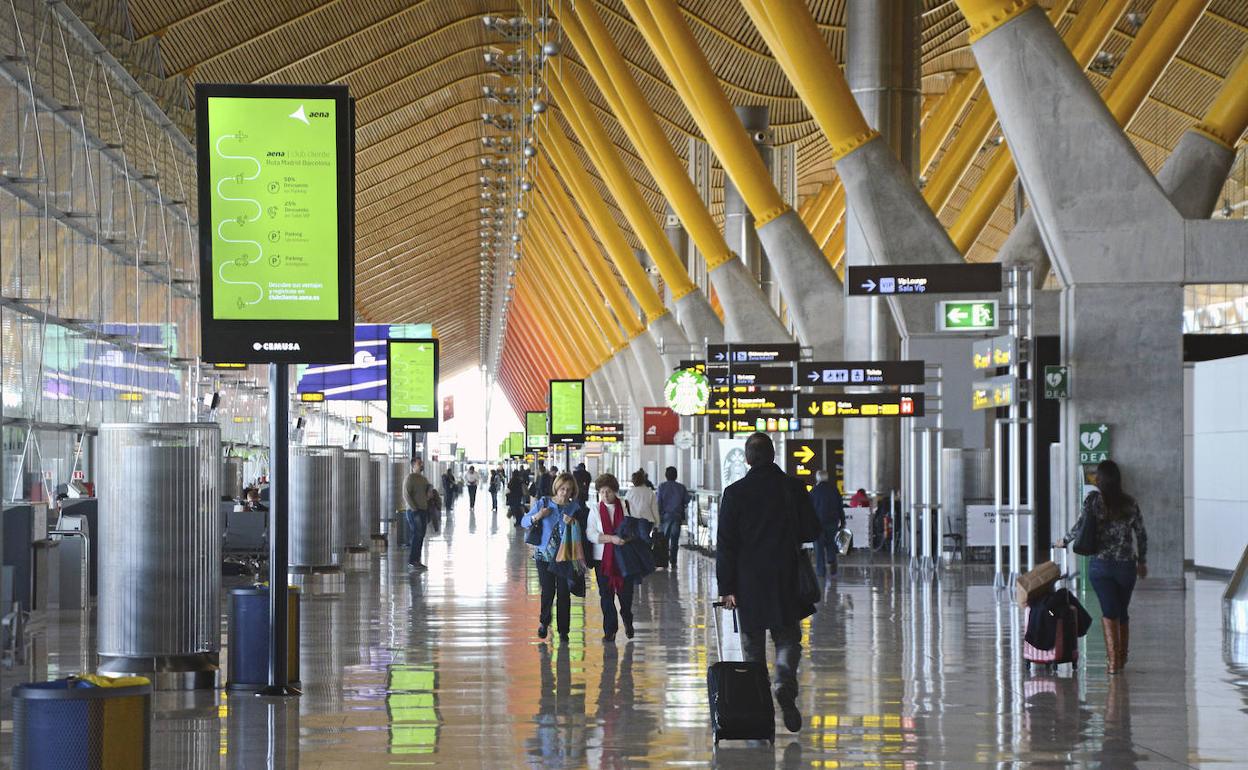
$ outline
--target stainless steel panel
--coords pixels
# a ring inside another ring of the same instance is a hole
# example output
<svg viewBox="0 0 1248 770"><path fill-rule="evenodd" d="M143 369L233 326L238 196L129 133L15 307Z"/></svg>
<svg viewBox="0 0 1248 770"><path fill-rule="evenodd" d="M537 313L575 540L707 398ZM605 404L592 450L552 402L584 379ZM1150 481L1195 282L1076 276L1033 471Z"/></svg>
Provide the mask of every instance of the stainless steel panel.
<svg viewBox="0 0 1248 770"><path fill-rule="evenodd" d="M371 454L369 458L367 479L365 492L364 507L361 512L366 538L381 532L381 519L383 480L383 468L385 461L385 454Z"/></svg>
<svg viewBox="0 0 1248 770"><path fill-rule="evenodd" d="M189 424L106 424L100 427L99 522L99 602L97 620L100 655L133 658L178 657L220 651L220 580L221 548L218 500L220 431L214 423Z"/></svg>
<svg viewBox="0 0 1248 770"><path fill-rule="evenodd" d="M963 474L962 478L964 498L967 504L976 504L992 502L994 496L993 489L994 477L993 454L992 449L962 449Z"/></svg>
<svg viewBox="0 0 1248 770"><path fill-rule="evenodd" d="M291 507L289 513L289 567L326 568L334 565L335 538L335 502L337 497L335 468L341 465L343 451L340 447L322 446L291 447L290 478Z"/></svg>

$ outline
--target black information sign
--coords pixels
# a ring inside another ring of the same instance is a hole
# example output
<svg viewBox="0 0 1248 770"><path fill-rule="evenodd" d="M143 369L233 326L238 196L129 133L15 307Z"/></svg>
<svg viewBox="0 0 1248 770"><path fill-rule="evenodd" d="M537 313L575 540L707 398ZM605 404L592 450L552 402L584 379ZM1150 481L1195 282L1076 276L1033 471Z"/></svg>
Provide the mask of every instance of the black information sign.
<svg viewBox="0 0 1248 770"><path fill-rule="evenodd" d="M976 293L999 292L1002 288L1002 266L995 263L967 263L963 264L922 264L887 266L851 266L847 268L845 283L849 296L889 296L896 295Z"/></svg>
<svg viewBox="0 0 1248 770"><path fill-rule="evenodd" d="M786 472L813 486L815 472L826 467L826 448L825 440L819 439L790 439L786 441L785 466Z"/></svg>
<svg viewBox="0 0 1248 770"><path fill-rule="evenodd" d="M346 85L200 84L195 86L199 232L199 258L202 359L211 362L276 363L344 363L352 360L354 345L354 113Z"/></svg>
<svg viewBox="0 0 1248 770"><path fill-rule="evenodd" d="M693 369L699 371L705 371L706 363L704 360L699 360L691 359L689 360L681 360L676 370Z"/></svg>
<svg viewBox="0 0 1248 770"><path fill-rule="evenodd" d="M800 359L800 346L795 343L733 343L729 344L711 344L707 346L707 363L733 363L731 364L796 362Z"/></svg>
<svg viewBox="0 0 1248 770"><path fill-rule="evenodd" d="M802 394L798 396L797 415L803 418L830 418L834 417L853 418L861 417L874 418L924 417L924 393L895 393L863 393L824 395Z"/></svg>
<svg viewBox="0 0 1248 770"><path fill-rule="evenodd" d="M716 369L709 377L712 386L735 385L749 386L754 385L793 385L793 371L791 366L765 366L757 364L732 364L730 372L726 369Z"/></svg>
<svg viewBox="0 0 1248 770"><path fill-rule="evenodd" d="M915 385L924 383L924 361L888 361L820 362L798 362L798 384L810 386L831 385L841 386L870 385Z"/></svg>

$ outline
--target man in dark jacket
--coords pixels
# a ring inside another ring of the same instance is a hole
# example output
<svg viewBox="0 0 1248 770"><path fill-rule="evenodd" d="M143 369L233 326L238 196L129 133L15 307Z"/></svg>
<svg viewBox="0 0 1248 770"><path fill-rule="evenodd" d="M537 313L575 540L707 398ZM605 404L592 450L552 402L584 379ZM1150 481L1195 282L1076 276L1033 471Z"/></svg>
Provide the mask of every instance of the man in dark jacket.
<svg viewBox="0 0 1248 770"><path fill-rule="evenodd" d="M775 450L771 440L765 433L755 433L746 441L745 456L750 469L746 476L724 490L719 508L716 562L719 593L727 609L738 608L742 648L746 661L766 662L766 636L769 631L777 653L773 692L782 711L786 728L792 733L801 730L802 718L796 705L798 665L801 651L799 622L815 612L814 606L801 603L798 594L797 557L801 544L817 539L821 529L809 497L801 483L785 474L774 462Z"/></svg>
<svg viewBox="0 0 1248 770"><path fill-rule="evenodd" d="M572 474L578 485L578 497L581 503L587 504L589 499L589 492L592 478L583 462L577 464L575 469Z"/></svg>
<svg viewBox="0 0 1248 770"><path fill-rule="evenodd" d="M816 515L822 528L820 537L815 540L816 572L821 579L827 574L836 575L838 567L838 551L835 541L836 532L845 525L845 514L843 502L835 484L828 481L828 473L824 470L819 470L816 474L816 483L811 492L811 498Z"/></svg>

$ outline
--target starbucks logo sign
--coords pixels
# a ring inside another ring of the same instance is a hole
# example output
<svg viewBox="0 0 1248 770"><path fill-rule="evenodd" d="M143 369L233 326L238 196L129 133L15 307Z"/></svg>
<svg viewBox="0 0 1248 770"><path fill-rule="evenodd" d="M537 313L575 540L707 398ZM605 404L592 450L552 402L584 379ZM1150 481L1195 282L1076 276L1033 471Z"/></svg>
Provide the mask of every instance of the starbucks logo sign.
<svg viewBox="0 0 1248 770"><path fill-rule="evenodd" d="M667 380L664 390L666 405L678 414L685 415L694 415L704 411L710 394L710 386L707 377L696 369L684 369L673 373Z"/></svg>

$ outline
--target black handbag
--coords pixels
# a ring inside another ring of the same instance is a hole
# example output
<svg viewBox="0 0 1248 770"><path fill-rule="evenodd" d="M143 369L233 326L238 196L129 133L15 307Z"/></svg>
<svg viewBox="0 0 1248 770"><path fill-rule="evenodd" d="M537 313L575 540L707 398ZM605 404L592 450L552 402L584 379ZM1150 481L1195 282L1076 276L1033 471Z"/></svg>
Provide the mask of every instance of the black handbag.
<svg viewBox="0 0 1248 770"><path fill-rule="evenodd" d="M1084 556L1091 556L1096 554L1099 549L1097 538L1097 517L1094 505L1088 505L1086 513L1080 520L1080 524L1071 543L1072 548L1076 554Z"/></svg>
<svg viewBox="0 0 1248 770"><path fill-rule="evenodd" d="M819 603L822 598L822 588L809 557L798 542L795 552L795 564L797 576L797 594L801 605L813 605ZM787 477L783 487L783 496L784 502L791 515L796 515L796 507L792 497Z"/></svg>
<svg viewBox="0 0 1248 770"><path fill-rule="evenodd" d="M822 590L816 574L809 558L804 549L799 548L796 552L798 591L798 597L802 605L812 605L818 603L822 598Z"/></svg>
<svg viewBox="0 0 1248 770"><path fill-rule="evenodd" d="M542 546L542 527L541 522L533 522L526 532L524 540L526 544L534 546ZM541 503L545 504L547 501L544 497Z"/></svg>

